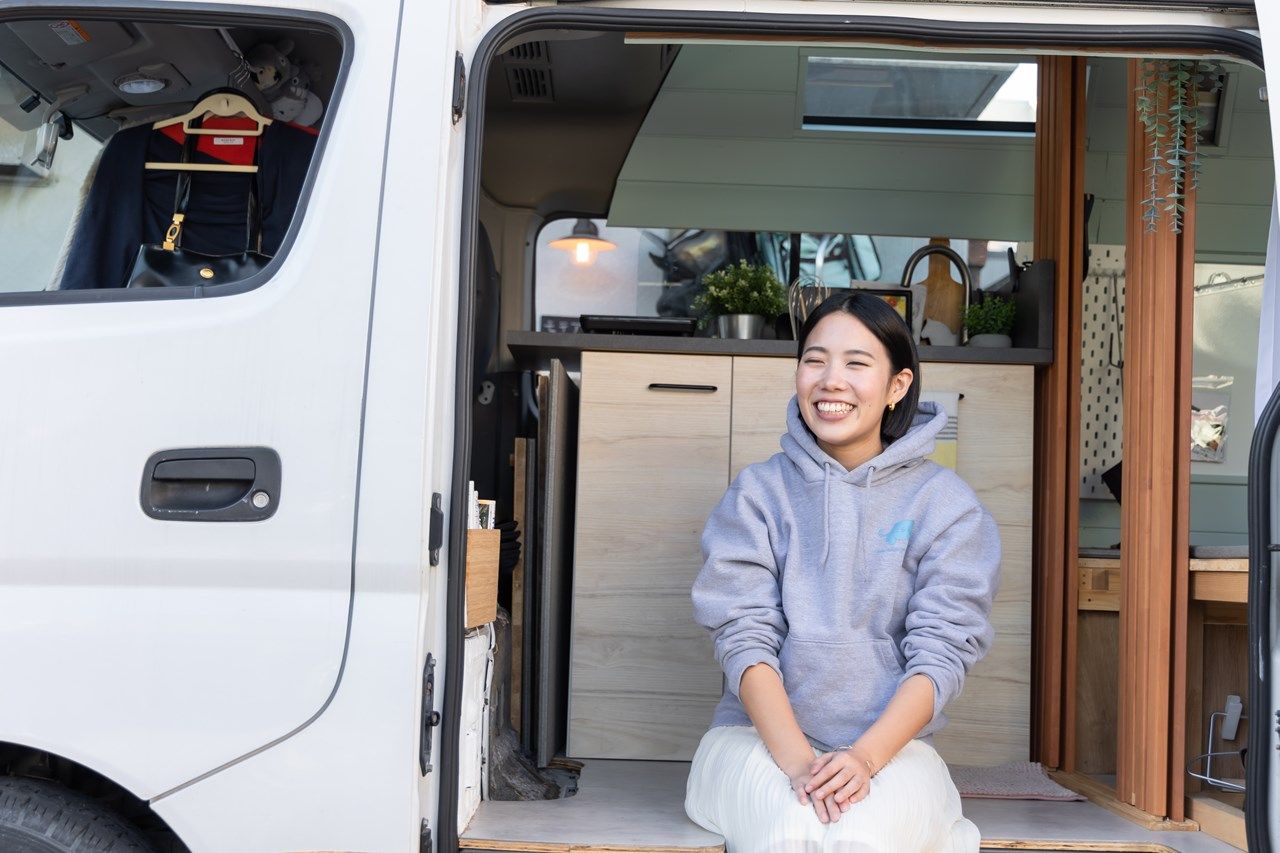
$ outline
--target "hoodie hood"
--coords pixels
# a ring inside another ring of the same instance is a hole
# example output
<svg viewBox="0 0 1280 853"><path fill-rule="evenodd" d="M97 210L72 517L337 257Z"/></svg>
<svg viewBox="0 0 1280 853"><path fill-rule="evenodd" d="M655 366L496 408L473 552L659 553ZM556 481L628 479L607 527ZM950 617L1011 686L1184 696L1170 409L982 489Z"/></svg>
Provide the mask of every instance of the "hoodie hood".
<svg viewBox="0 0 1280 853"><path fill-rule="evenodd" d="M883 448L881 453L850 471L822 449L800 414L798 398L793 395L787 408L787 432L779 439L782 449L808 482L823 481L823 549L820 562L825 567L830 554L830 491L832 478L854 485L860 485L870 489L874 479L886 480L903 470L913 467L934 451L936 435L947 425L947 415L940 405L932 402L920 402L910 427L905 434Z"/></svg>
<svg viewBox="0 0 1280 853"><path fill-rule="evenodd" d="M901 468L913 466L934 451L936 437L946 425L947 417L941 406L933 402L921 402L906 434L884 447L880 454L852 470L846 470L839 462L822 450L800 414L798 400L794 395L788 404L787 415L787 431L780 440L782 450L801 472L806 480L811 482L826 477L828 468L839 479L852 484L867 485L872 477L881 480Z"/></svg>

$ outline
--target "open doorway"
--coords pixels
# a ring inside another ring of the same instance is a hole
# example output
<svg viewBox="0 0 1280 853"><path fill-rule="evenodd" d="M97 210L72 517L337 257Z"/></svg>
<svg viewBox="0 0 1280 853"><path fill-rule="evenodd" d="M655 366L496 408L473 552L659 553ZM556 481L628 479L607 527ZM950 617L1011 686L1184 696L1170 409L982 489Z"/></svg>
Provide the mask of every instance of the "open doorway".
<svg viewBox="0 0 1280 853"><path fill-rule="evenodd" d="M980 56L873 48L724 44L713 40L545 30L500 53L489 71L480 217L501 282L500 343L478 371L527 400L497 442L497 459L523 459L506 517L526 523L524 562L510 567L510 703L505 717L539 771L556 770L561 793L588 794L593 762L600 781L637 782L658 765L686 762L722 687L705 639L687 621L687 586L697 568L696 537L712 500L742 466L776 449L777 427L767 414L786 389L789 319L738 343L698 325L676 338L583 331L583 324L610 318L674 319L691 313L669 293L678 288L696 299L699 279L741 261L768 267L787 285L806 275L837 287L858 286L916 296L904 310L924 348L924 375L939 377L957 403L955 463L1009 513L1000 525L1006 548L1002 654L988 660L988 689L970 691L953 732L956 764L1005 763L1031 755L1032 419L1036 370L1056 357L1041 335L1039 306L1053 294L1025 264L1035 259L1035 125L1009 115L984 128L982 115L1026 63L1027 53ZM845 67L855 89L927 91L932 62L958 73L989 75L958 116L928 115L922 100L899 99L896 115L810 113L805 88L817 59ZM932 288L961 287L972 303L1018 288L1034 297L1018 307L1037 321L1013 331L1011 346L994 353L973 349L923 334L929 314ZM647 383L725 394L723 403L692 417L658 406L653 421L633 400L597 392L622 385L613 371L643 373ZM529 832L538 803L494 804L459 816L475 844L494 845L502 823ZM646 97L629 91L626 108L580 82L621 76L653 84ZM613 456L593 441L607 412L625 412L630 445ZM905 269L915 248L944 240L962 263L924 263ZM546 831L564 833L564 812L545 811ZM661 780L674 815L666 830L681 826L678 799ZM548 463L570 446L577 455L572 467ZM1003 826L1033 832L1026 813ZM577 416L557 420L557 399Z"/></svg>

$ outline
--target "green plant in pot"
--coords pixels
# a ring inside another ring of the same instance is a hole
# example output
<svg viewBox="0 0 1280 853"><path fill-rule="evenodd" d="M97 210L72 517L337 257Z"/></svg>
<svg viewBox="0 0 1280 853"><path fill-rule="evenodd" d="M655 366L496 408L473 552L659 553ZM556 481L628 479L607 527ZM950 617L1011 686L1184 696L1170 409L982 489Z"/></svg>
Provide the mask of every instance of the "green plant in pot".
<svg viewBox="0 0 1280 853"><path fill-rule="evenodd" d="M1010 335L1013 329L1016 310L1014 302L1009 298L996 295L987 295L986 297L968 307L964 313L964 325L968 333L968 345L973 346L998 347L1010 347L1012 343Z"/></svg>
<svg viewBox="0 0 1280 853"><path fill-rule="evenodd" d="M712 317L716 318L719 337L744 339L759 337L765 323L770 322L787 311L785 290L771 268L761 265L752 265L744 260L711 273L703 278L703 290L693 302L694 309L702 313L704 324Z"/></svg>

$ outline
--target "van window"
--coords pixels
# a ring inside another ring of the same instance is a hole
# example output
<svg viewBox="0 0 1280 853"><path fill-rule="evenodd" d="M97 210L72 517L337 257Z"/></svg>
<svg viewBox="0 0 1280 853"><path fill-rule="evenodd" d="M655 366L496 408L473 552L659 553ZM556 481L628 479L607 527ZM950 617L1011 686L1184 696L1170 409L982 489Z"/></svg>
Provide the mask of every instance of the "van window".
<svg viewBox="0 0 1280 853"><path fill-rule="evenodd" d="M806 57L803 85L803 129L1030 135L1034 135L1037 92L1037 63L1004 60L924 59L918 58L834 55L810 55Z"/></svg>
<svg viewBox="0 0 1280 853"><path fill-rule="evenodd" d="M236 284L260 271L278 254L296 213L320 131L333 98L343 48L335 36L281 21L279 26L202 18L184 23L86 17L0 21L0 269L0 292L189 287L210 288Z"/></svg>

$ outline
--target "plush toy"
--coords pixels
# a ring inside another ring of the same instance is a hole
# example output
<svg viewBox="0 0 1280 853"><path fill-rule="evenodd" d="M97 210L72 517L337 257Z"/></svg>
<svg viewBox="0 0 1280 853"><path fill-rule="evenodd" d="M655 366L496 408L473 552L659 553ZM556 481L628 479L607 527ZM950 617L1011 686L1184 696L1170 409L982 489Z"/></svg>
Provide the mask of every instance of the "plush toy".
<svg viewBox="0 0 1280 853"><path fill-rule="evenodd" d="M268 100L274 118L307 126L315 125L323 113L323 103L309 88L312 81L319 80L319 67L315 63L297 64L290 57L295 45L288 39L275 43L263 42L252 48L246 55L256 86Z"/></svg>

